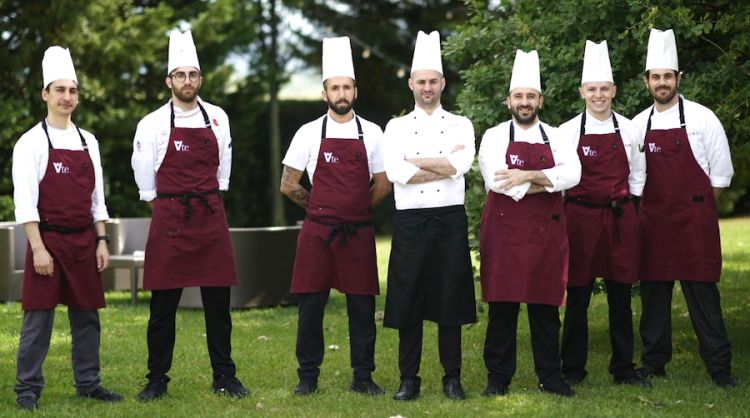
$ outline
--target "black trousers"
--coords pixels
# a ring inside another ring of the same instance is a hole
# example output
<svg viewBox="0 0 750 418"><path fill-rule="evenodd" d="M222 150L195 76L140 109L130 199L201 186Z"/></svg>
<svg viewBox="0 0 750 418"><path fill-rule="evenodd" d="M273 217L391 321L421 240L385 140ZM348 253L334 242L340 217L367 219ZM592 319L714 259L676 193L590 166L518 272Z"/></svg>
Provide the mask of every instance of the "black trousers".
<svg viewBox="0 0 750 418"><path fill-rule="evenodd" d="M517 323L520 304L515 302L489 302L488 322L484 350L484 359L488 372L488 380L501 382L505 387L509 385L516 370L516 363ZM561 379L559 344L559 336L560 324L558 307L553 305L533 304L527 304L533 356L536 374L540 383L547 383Z"/></svg>
<svg viewBox="0 0 750 418"><path fill-rule="evenodd" d="M298 373L300 380L318 380L324 355L323 318L330 291L324 291L299 294L299 310L296 349L296 354L299 366ZM375 370L374 353L376 339L375 312L375 297L371 295L360 295L346 294L349 326L350 346L350 358L354 379L371 379L371 374Z"/></svg>
<svg viewBox="0 0 750 418"><path fill-rule="evenodd" d="M399 329L399 368L402 380L406 378L416 378L419 373L421 359L423 336L423 323L421 320L419 323L410 327ZM448 326L438 324L438 348L440 361L444 371L444 375L443 379L454 378L460 378L461 364L461 326Z"/></svg>
<svg viewBox="0 0 750 418"><path fill-rule="evenodd" d="M162 379L169 381L167 373L171 368L175 341L175 318L178 305L183 289L155 290L151 291L150 314L147 333L148 353L148 365L149 373L145 376L150 380ZM231 337L232 325L230 311L230 287L201 287L201 295L204 312L208 350L214 378L223 375L235 376L236 368L231 356Z"/></svg>
<svg viewBox="0 0 750 418"><path fill-rule="evenodd" d="M634 376L633 348L633 334L631 300L631 285L608 280L604 280L607 293L609 324L609 335L612 352L609 365L609 372L617 379ZM565 314L563 325L561 348L562 372L567 375L585 377L588 348L588 317L587 313L594 285L593 280L589 285L581 287L568 287Z"/></svg>
<svg viewBox="0 0 750 418"><path fill-rule="evenodd" d="M731 373L731 350L722 316L719 291L715 283L688 281L679 281L685 298L693 328L699 341L699 352L710 374ZM640 333L642 340L642 365L652 370L663 368L672 358L671 329L671 305L674 282L641 282L641 290L642 312L640 324Z"/></svg>

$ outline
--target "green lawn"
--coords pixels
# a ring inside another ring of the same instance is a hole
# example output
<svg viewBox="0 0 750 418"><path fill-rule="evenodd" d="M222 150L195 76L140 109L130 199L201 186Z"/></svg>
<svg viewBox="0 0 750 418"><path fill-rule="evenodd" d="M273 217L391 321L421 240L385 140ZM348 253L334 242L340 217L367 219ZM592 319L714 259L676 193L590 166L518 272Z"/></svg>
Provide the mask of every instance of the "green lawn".
<svg viewBox="0 0 750 418"><path fill-rule="evenodd" d="M318 394L301 400L291 393L297 382L294 350L296 327L295 307L234 311L234 358L238 365L238 376L253 392L242 401L219 397L210 392L211 375L206 348L202 312L182 309L178 314L178 333L169 394L163 400L143 405L134 400L145 380L146 349L145 332L148 317L147 294L142 294L136 307L130 306L128 292L107 293L108 308L102 311L102 378L107 387L125 394L126 402L108 405L75 398L70 363L70 340L65 309L59 309L50 353L45 364L46 386L37 416L229 416L338 417L361 416L385 417L452 416L625 416L748 416L750 412L750 365L747 360L750 353L750 286L747 281L750 264L750 218L721 221L725 261L721 289L726 323L733 346L735 374L742 386L733 390L723 390L713 386L697 353L697 342L688 319L685 303L676 286L673 308L673 333L674 359L667 365L668 378L655 380L653 389L647 390L612 385L607 370L609 346L606 330L606 299L598 295L592 302L589 376L572 400L538 393L533 369L525 311L519 318L518 370L507 397L486 400L480 394L486 382L482 351L486 317L484 306L480 305L479 323L464 328L463 383L469 398L463 402L448 401L442 394L434 324L426 324L422 371L422 395L416 402L402 403L390 400L399 383L397 363L397 331L378 327L375 380L388 391L385 397L369 398L346 392L351 378L344 297L333 293L326 318L326 345L339 347L326 350ZM0 304L0 416L26 416L16 411L14 402L15 362L21 316L19 303ZM378 240L382 289L384 293L389 243L387 239ZM640 302L634 298L635 325L640 316ZM385 300L378 297L379 315Z"/></svg>

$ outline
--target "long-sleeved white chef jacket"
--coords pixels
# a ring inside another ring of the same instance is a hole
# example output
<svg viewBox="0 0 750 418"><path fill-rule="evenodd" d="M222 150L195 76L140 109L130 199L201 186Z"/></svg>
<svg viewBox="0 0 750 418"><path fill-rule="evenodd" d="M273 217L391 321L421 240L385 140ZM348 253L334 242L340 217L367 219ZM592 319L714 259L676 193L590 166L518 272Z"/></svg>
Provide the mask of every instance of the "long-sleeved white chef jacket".
<svg viewBox="0 0 750 418"><path fill-rule="evenodd" d="M695 159L709 178L712 187L719 188L724 188L729 186L734 173L727 136L720 121L711 110L695 102L683 98L686 128L689 142ZM651 130L680 128L679 115L679 105L676 104L662 113L655 109L652 118ZM652 107L650 106L633 118L633 122L646 134L645 130Z"/></svg>
<svg viewBox="0 0 750 418"><path fill-rule="evenodd" d="M47 138L40 122L22 135L16 144L13 151L12 172L14 191L15 217L17 223L40 222L40 217L37 207L39 199L39 185L45 175L47 169L49 152ZM91 211L94 222L105 221L109 219L104 197L102 168L98 142L91 133L81 129L94 168L95 186L92 195L92 202ZM77 150L83 150L81 140L75 125L71 123L68 129L62 130L54 128L47 124L50 141L54 149Z"/></svg>
<svg viewBox="0 0 750 418"><path fill-rule="evenodd" d="M506 162L506 154L509 143L510 123L514 123L514 141L518 142L539 143L544 143L539 126L542 126L548 138L554 160L555 166L547 169L541 170L551 183L553 187L545 187L546 192L557 192L566 190L578 184L581 174L581 165L575 148L570 141L560 135L558 129L539 121L527 130L518 126L512 119L487 130L482 139L479 152L479 165L485 184L485 190L507 195L517 201L522 200L531 185L529 181L513 187L508 190L501 190L504 181L494 181L496 171L508 169Z"/></svg>
<svg viewBox="0 0 750 418"><path fill-rule="evenodd" d="M637 196L641 196L645 182L645 172L646 168L645 155L640 149L643 138L643 132L629 119L618 113L614 112L619 128L630 171L628 179L630 194ZM614 124L611 116L604 120L597 119L587 112L585 134L599 135L615 133ZM564 123L558 128L562 137L572 142L577 153L580 137L581 113L570 120Z"/></svg>
<svg viewBox="0 0 750 418"><path fill-rule="evenodd" d="M170 102L144 117L138 124L133 143L133 151L131 162L135 179L139 189L140 200L150 201L156 198L156 174L166 155L171 130L170 123ZM220 190L228 190L232 158L231 135L228 117L220 107L202 101L199 96L198 100L207 112L211 128L217 139L217 144L219 148L219 166L217 170L217 177ZM184 111L174 105L175 121L175 127L192 128L200 128L205 127L203 115L198 106L188 111Z"/></svg>
<svg viewBox="0 0 750 418"><path fill-rule="evenodd" d="M416 106L413 111L404 116L392 119L387 125L384 134L384 160L387 177L394 185L395 206L397 210L440 207L464 204L464 195L465 191L464 174L470 170L475 155L474 132L472 123L465 117L452 114L439 107L430 115ZM417 184L409 184L408 181L419 171L419 167L405 160L416 158L440 158L445 156L457 172L449 178ZM462 149L452 152L458 146L462 146Z"/></svg>

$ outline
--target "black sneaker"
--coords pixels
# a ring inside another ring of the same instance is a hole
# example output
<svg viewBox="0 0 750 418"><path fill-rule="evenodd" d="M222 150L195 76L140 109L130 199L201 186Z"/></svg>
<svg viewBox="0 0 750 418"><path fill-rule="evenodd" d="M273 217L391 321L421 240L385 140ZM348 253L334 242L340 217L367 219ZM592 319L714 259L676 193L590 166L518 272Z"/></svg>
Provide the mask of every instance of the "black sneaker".
<svg viewBox="0 0 750 418"><path fill-rule="evenodd" d="M303 379L305 380L300 380L299 384L295 387L294 394L298 396L307 396L317 392L318 388L317 380L313 380Z"/></svg>
<svg viewBox="0 0 750 418"><path fill-rule="evenodd" d="M221 375L213 379L212 388L213 392L215 393L238 398L242 398L246 396L250 393L234 375Z"/></svg>
<svg viewBox="0 0 750 418"><path fill-rule="evenodd" d="M718 386L722 388L734 388L738 386L737 381L728 373L717 373L711 376L714 383Z"/></svg>
<svg viewBox="0 0 750 418"><path fill-rule="evenodd" d="M155 380L149 380L147 384L137 396L138 401L144 402L149 401L155 400L160 398L167 393L167 381L160 379Z"/></svg>
<svg viewBox="0 0 750 418"><path fill-rule="evenodd" d="M405 401L415 400L419 396L420 392L421 380L418 376L413 378L405 378L401 380L400 386L393 398L394 400Z"/></svg>
<svg viewBox="0 0 750 418"><path fill-rule="evenodd" d="M619 385L623 385L621 384L632 386L644 388L651 388L652 386L650 381L635 374L625 377L614 377L614 383Z"/></svg>
<svg viewBox="0 0 750 418"><path fill-rule="evenodd" d="M92 390L85 392L77 391L77 395L80 397L89 398L102 401L109 402L116 402L123 401L123 396L115 392L110 391L100 386L98 386Z"/></svg>
<svg viewBox="0 0 750 418"><path fill-rule="evenodd" d="M350 392L359 393L367 395L371 395L375 396L382 395L386 392L371 379L354 379L351 384L349 390Z"/></svg>
<svg viewBox="0 0 750 418"><path fill-rule="evenodd" d="M643 379L649 379L653 377L666 377L666 372L663 367L654 369L646 366L634 369L637 376Z"/></svg>
<svg viewBox="0 0 750 418"><path fill-rule="evenodd" d="M563 378L570 386L574 386L580 384L585 378L587 374L585 371L583 372L571 372L565 373L563 374Z"/></svg>
<svg viewBox="0 0 750 418"><path fill-rule="evenodd" d="M571 397L575 395L575 391L561 378L560 379L545 383L539 383L539 390L542 392L554 394L565 397Z"/></svg>
<svg viewBox="0 0 750 418"><path fill-rule="evenodd" d="M464 400L466 397L459 378L455 377L449 378L443 378L443 391L444 395L450 399L457 400Z"/></svg>
<svg viewBox="0 0 750 418"><path fill-rule="evenodd" d="M486 387L482 393L482 395L486 397L499 396L505 396L508 392L508 386L497 380L489 380Z"/></svg>
<svg viewBox="0 0 750 418"><path fill-rule="evenodd" d="M37 409L37 399L33 396L19 396L16 400L16 404L17 408L24 410L33 411Z"/></svg>

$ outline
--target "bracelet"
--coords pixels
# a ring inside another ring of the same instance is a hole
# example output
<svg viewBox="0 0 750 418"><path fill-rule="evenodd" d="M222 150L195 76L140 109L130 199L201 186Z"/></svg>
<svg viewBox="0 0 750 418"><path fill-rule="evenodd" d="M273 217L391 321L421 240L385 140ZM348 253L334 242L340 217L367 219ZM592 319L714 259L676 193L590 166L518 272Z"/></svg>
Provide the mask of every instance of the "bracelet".
<svg viewBox="0 0 750 418"><path fill-rule="evenodd" d="M108 244L109 244L111 240L109 235L102 235L96 237L96 241L98 244L98 242L103 240Z"/></svg>

